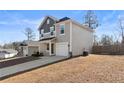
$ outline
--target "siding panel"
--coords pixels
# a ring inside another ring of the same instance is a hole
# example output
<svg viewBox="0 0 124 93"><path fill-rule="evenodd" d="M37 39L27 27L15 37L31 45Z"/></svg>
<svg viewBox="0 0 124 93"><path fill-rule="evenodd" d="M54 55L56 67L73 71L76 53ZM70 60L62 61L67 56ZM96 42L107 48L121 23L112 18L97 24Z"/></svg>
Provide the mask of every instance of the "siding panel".
<svg viewBox="0 0 124 93"><path fill-rule="evenodd" d="M93 44L93 32L87 31L81 27L76 25L76 24L73 23L72 26L72 54L73 56L80 55L81 55L84 49L84 48L90 52Z"/></svg>

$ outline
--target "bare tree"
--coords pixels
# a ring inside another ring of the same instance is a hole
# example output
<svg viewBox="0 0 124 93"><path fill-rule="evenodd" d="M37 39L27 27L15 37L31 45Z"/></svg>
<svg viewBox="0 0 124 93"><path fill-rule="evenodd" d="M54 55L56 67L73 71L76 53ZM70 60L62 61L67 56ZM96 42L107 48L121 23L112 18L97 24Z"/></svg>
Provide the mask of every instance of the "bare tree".
<svg viewBox="0 0 124 93"><path fill-rule="evenodd" d="M97 35L94 35L94 41L93 45L95 46L99 44L99 39Z"/></svg>
<svg viewBox="0 0 124 93"><path fill-rule="evenodd" d="M97 17L94 12L95 11L88 10L85 16L84 17L84 21L85 25L86 25L92 29L96 29L99 25L97 18Z"/></svg>
<svg viewBox="0 0 124 93"><path fill-rule="evenodd" d="M124 17L120 17L118 20L117 28L117 32L118 30L121 37L121 43L124 44Z"/></svg>
<svg viewBox="0 0 124 93"><path fill-rule="evenodd" d="M3 46L4 49L13 49L13 47L12 42L8 42L10 43L5 43Z"/></svg>
<svg viewBox="0 0 124 93"><path fill-rule="evenodd" d="M26 28L24 33L27 38L28 42L30 40L34 40L35 39L35 35L34 31L30 28Z"/></svg>
<svg viewBox="0 0 124 93"><path fill-rule="evenodd" d="M120 33L117 32L119 31L113 31L113 33L112 31L113 35L114 39L113 37L114 43L115 45L119 45L120 43L120 39L119 41L120 37Z"/></svg>
<svg viewBox="0 0 124 93"><path fill-rule="evenodd" d="M115 42L113 42L113 37L108 35L102 35L102 37L100 43L103 45L111 45Z"/></svg>

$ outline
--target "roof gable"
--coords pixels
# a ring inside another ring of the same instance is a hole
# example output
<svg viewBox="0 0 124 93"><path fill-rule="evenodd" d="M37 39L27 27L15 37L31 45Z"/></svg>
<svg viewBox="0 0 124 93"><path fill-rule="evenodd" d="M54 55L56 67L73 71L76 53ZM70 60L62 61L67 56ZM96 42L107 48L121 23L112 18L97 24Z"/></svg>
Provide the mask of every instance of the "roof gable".
<svg viewBox="0 0 124 93"><path fill-rule="evenodd" d="M38 28L39 31L40 29L46 21L48 18L49 18L55 21L56 23L58 20L58 19L54 17L50 16L46 16L43 20Z"/></svg>

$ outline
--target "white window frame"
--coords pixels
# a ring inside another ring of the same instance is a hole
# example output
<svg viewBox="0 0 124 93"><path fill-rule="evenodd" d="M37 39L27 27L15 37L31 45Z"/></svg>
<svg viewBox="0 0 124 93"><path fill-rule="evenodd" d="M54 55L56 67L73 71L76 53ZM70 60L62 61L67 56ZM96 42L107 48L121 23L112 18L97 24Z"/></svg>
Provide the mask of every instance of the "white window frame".
<svg viewBox="0 0 124 93"><path fill-rule="evenodd" d="M44 33L44 35L50 34L50 30L49 32Z"/></svg>
<svg viewBox="0 0 124 93"><path fill-rule="evenodd" d="M41 29L41 33L44 33L44 29Z"/></svg>
<svg viewBox="0 0 124 93"><path fill-rule="evenodd" d="M55 25L54 25L49 28L51 29L51 28L55 29L53 31L54 34L49 36L52 36L50 37L56 36ZM50 35L52 31L50 30Z"/></svg>
<svg viewBox="0 0 124 93"><path fill-rule="evenodd" d="M44 29L41 29L41 34L44 34Z"/></svg>
<svg viewBox="0 0 124 93"><path fill-rule="evenodd" d="M51 29L52 27L54 29L54 26L51 26L50 28L50 32L52 32ZM54 31L55 30L53 30L53 31Z"/></svg>
<svg viewBox="0 0 124 93"><path fill-rule="evenodd" d="M48 20L47 18L47 24L51 23L50 22L49 18Z"/></svg>
<svg viewBox="0 0 124 93"><path fill-rule="evenodd" d="M50 30L49 32L45 32L44 34L44 28L43 31L44 36L45 35L50 34Z"/></svg>
<svg viewBox="0 0 124 93"><path fill-rule="evenodd" d="M41 29L40 39L41 38L45 38L43 37L45 36L41 37L42 33L44 36L44 29Z"/></svg>
<svg viewBox="0 0 124 93"><path fill-rule="evenodd" d="M65 24L60 24L60 35L65 35ZM64 33L61 33L61 26L64 26Z"/></svg>

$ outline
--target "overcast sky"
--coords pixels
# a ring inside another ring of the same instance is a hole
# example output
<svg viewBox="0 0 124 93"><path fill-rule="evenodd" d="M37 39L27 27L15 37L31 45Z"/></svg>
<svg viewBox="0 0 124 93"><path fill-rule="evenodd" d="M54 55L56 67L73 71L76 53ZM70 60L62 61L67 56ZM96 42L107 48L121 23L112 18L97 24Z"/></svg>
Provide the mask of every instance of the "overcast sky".
<svg viewBox="0 0 124 93"><path fill-rule="evenodd" d="M39 25L42 21L43 19L46 15L50 15L55 17L58 18L58 19L66 16L72 18L72 19L77 21L81 23L83 23L83 18L86 13L86 11L80 10L58 10L50 11L52 10L47 11L45 10L43 11L37 10L38 11L34 10L23 10L25 11L20 10L14 11L15 10L11 11L0 10L0 44L2 44L15 41L19 41L26 40L26 36L23 33L26 27L31 27L29 28L33 29L36 34L37 38L35 39L38 39L38 31L37 29ZM119 17L124 15L124 11L118 11L100 10L98 11L94 11L98 18L100 24L101 24L96 30L95 34L98 34L96 35L101 36L102 34L106 34L111 35L115 29L116 24Z"/></svg>

